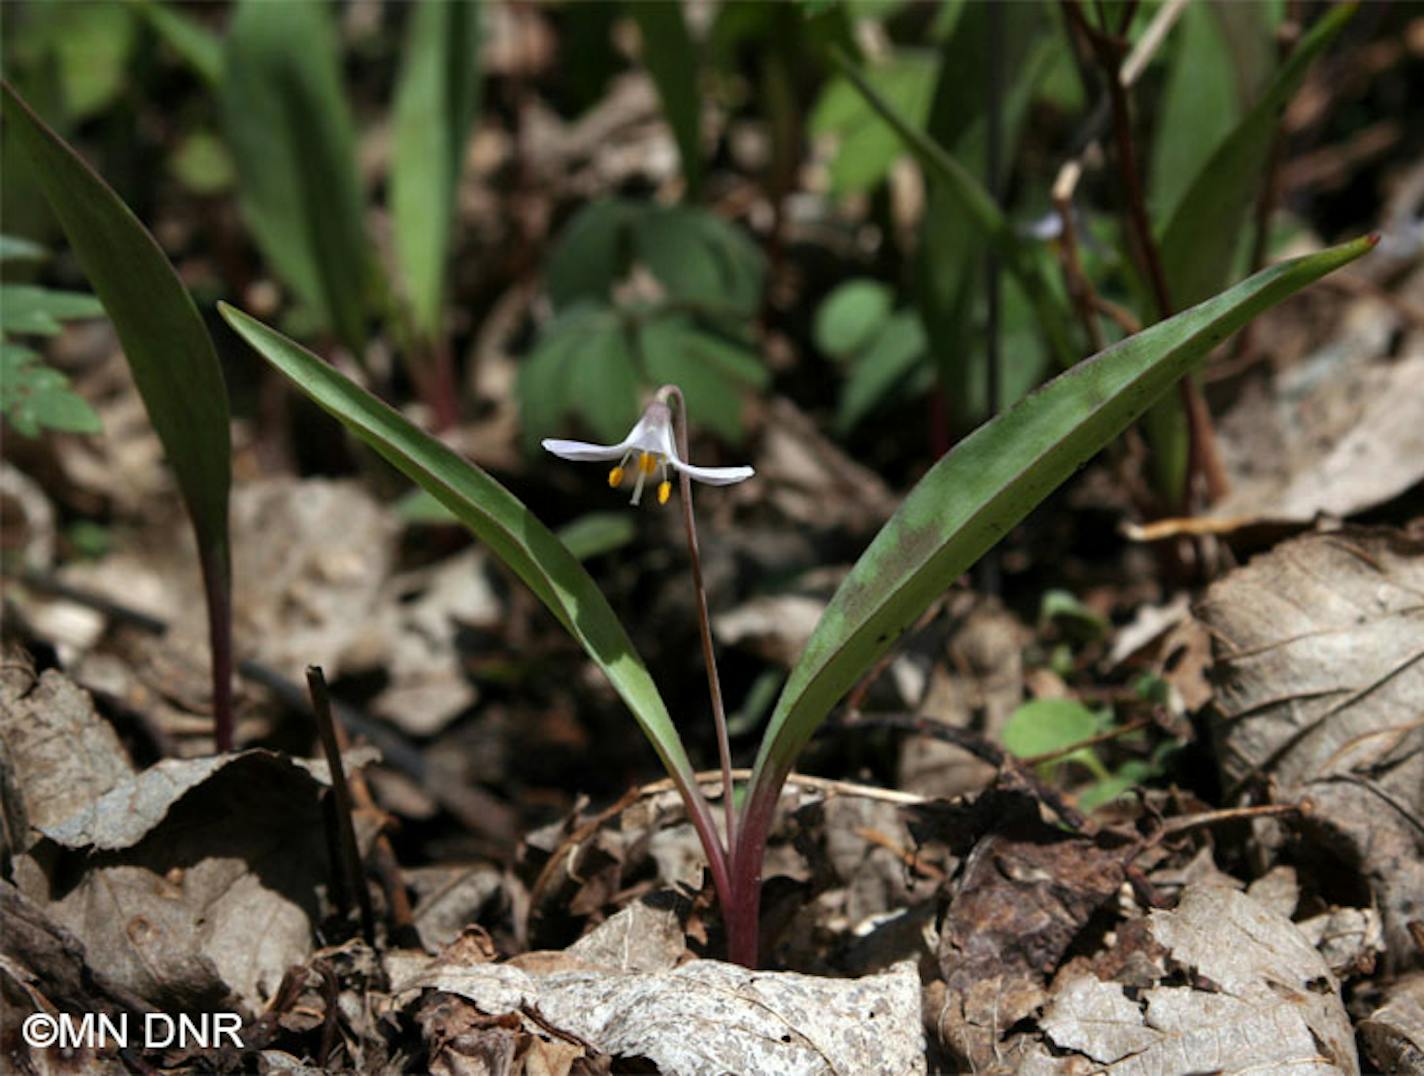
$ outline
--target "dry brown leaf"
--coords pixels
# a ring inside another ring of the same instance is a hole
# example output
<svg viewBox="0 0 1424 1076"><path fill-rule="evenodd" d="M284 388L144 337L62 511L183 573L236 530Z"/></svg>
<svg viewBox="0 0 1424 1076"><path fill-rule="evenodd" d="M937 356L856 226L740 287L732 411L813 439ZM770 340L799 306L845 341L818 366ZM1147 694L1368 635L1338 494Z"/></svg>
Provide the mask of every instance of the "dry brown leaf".
<svg viewBox="0 0 1424 1076"><path fill-rule="evenodd" d="M1424 1073L1424 975L1415 974L1393 983L1387 990L1385 1002L1360 1024L1360 1032L1368 1057L1382 1072L1415 1074Z"/></svg>
<svg viewBox="0 0 1424 1076"><path fill-rule="evenodd" d="M466 997L487 1014L518 1012L523 1005L535 1004L546 1019L615 1058L645 1057L672 1076L719 1076L730 1071L749 1076L796 1076L800 1074L881 1074L903 1076L924 1071L924 1043L920 1023L919 978L907 963L888 973L856 980L820 978L790 973L758 972L714 961L694 961L670 971L622 973L604 969L561 970L539 975L508 964L458 968L433 962L425 969L392 969L392 989L399 1003L432 989Z"/></svg>
<svg viewBox="0 0 1424 1076"><path fill-rule="evenodd" d="M319 793L327 779L324 765L255 750L213 758L163 761L124 782L62 822L42 827L47 841L35 847L35 862L47 863L50 893L30 892L32 899L48 899L51 918L83 940L91 960L121 985L158 1005L211 1006L237 998L254 1012L272 995L284 971L310 954L315 928L322 918L320 895L330 879ZM348 764L371 756L368 748L350 754Z"/></svg>
<svg viewBox="0 0 1424 1076"><path fill-rule="evenodd" d="M1339 986L1318 952L1290 921L1236 890L1193 885L1173 912L1152 912L1147 926L1154 939L1168 951L1171 962L1191 974L1194 986L1158 986L1142 991L1135 1002L1119 985L1085 975L1063 984L1047 1007L1041 1025L1055 1046L1091 1057L1115 1076L1182 1076L1203 1071L1353 1074L1358 1071L1352 1030L1339 996Z"/></svg>
<svg viewBox="0 0 1424 1076"><path fill-rule="evenodd" d="M92 697L55 670L47 671L37 679L27 657L8 650L0 674L0 776L4 783L6 835L13 852L24 852L38 837L39 828L60 823L133 776L132 765L111 725L95 712Z"/></svg>
<svg viewBox="0 0 1424 1076"><path fill-rule="evenodd" d="M1224 779L1232 790L1269 778L1279 800L1312 802L1301 825L1366 879L1383 919L1390 960L1397 969L1424 962L1408 931L1424 889L1424 555L1424 544L1390 530L1350 528L1336 533L1310 535L1286 543L1214 584L1196 613L1214 634L1216 698L1214 727Z"/></svg>

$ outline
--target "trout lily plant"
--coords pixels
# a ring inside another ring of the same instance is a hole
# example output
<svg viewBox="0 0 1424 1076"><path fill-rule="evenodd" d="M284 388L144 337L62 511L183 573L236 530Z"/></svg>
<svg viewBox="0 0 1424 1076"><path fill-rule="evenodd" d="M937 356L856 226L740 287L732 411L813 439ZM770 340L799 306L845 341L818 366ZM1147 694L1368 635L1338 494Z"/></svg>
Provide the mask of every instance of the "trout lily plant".
<svg viewBox="0 0 1424 1076"><path fill-rule="evenodd" d="M655 684L627 632L586 570L559 539L501 484L281 333L223 303L224 318L265 360L285 372L303 391L453 512L538 596L598 665L629 708L679 790L703 847L722 910L729 959L755 966L762 860L780 792L798 754L842 697L948 587L1017 522L1200 362L1208 352L1260 312L1372 248L1368 237L1274 266L1077 364L965 438L926 473L863 553L834 596L785 683L764 733L748 787L735 807L726 730L707 620L692 512L690 480L723 485L752 477L750 467L702 468L688 463L686 410L681 393L665 385L624 440L612 445L546 440L547 450L569 460L611 462L610 485L621 486L634 468L634 502L655 475L658 501L669 501L674 476L679 482L721 763L725 827L722 831Z"/></svg>
<svg viewBox="0 0 1424 1076"><path fill-rule="evenodd" d="M756 964L762 858L782 787L799 753L841 698L952 583L1051 492L1194 369L1209 352L1258 314L1374 247L1377 237L1363 238L1272 266L1081 361L1072 333L1027 250L966 169L862 86L862 92L995 244L1036 310L1036 322L1068 369L962 440L921 478L845 577L785 682L762 738L748 787L735 807L726 732L701 580L690 483L728 484L752 477L751 467L703 468L688 463L686 406L678 389L665 385L624 440L611 446L552 440L545 447L563 458L615 462L609 481L619 487L634 467L634 502L655 475L658 501L669 501L673 476L679 481L713 713L718 729L726 829L719 829L661 695L623 625L583 566L560 539L499 482L289 338L237 309L218 304L227 323L263 358L460 519L538 597L595 662L624 701L678 788L704 849L721 906L730 959ZM219 749L231 746L231 562L227 523L231 460L226 389L204 321L158 244L112 190L3 83L0 105L96 292L114 323L147 410L174 471L198 539L208 600ZM1345 16L1329 17L1296 48L1277 85L1256 107L1269 125L1308 61ZM1239 158L1269 141L1247 125L1217 151L1204 177L1246 175ZM1195 255L1190 233L1203 231L1191 196L1166 232L1168 254ZM1232 228L1206 229L1214 265L1231 265L1237 235ZM1225 271L1207 266L1189 294L1211 295ZM1196 197L1203 204L1237 204L1208 184ZM417 218L431 217L425 197L410 200ZM434 16L425 31L437 41L446 31ZM661 336L670 350L686 344L686 336ZM426 311L438 311L438 288Z"/></svg>

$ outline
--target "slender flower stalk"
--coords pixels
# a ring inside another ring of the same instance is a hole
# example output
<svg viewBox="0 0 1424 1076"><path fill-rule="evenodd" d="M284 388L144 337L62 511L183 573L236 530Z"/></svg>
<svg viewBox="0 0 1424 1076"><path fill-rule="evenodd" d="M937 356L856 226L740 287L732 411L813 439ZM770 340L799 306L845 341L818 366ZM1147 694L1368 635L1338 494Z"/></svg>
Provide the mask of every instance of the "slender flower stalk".
<svg viewBox="0 0 1424 1076"><path fill-rule="evenodd" d="M714 833L700 833L712 866L729 934L729 949L744 953L745 945L733 909L739 905L736 879L726 877L737 840L737 820L727 725L712 637L691 493L691 480L717 485L732 484L754 476L752 467L709 468L693 466L688 461L687 412L685 400L677 385L665 385L659 389L628 436L616 445L602 445L559 439L544 439L542 447L561 458L579 461L617 461L607 476L610 487L621 488L630 466L635 470L632 504L639 505L646 482L657 475L656 497L659 504L666 504L671 495L670 469L679 477L700 634L722 769L725 840L719 844ZM751 917L753 940L750 961L755 962L755 908ZM678 420L674 431L674 406Z"/></svg>
<svg viewBox="0 0 1424 1076"><path fill-rule="evenodd" d="M684 522L688 543L700 634L722 770L725 819L725 841L729 854L736 845L736 816L730 754L729 736L710 626L710 620L700 560L700 554L692 500L690 476L686 470L679 470ZM677 426L677 446L683 458L688 456L686 403L680 389L672 384L659 389L658 399L676 401L680 421ZM659 488L660 503L666 500Z"/></svg>

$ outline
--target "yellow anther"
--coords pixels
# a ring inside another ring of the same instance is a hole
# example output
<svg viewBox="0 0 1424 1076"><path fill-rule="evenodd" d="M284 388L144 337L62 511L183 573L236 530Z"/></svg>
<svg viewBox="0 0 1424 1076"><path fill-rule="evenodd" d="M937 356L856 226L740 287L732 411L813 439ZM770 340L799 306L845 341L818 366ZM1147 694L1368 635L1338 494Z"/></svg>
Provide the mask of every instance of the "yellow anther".
<svg viewBox="0 0 1424 1076"><path fill-rule="evenodd" d="M648 452L642 452L639 457L638 466L641 472L645 475L651 476L655 471L658 465L658 458L655 454Z"/></svg>
<svg viewBox="0 0 1424 1076"><path fill-rule="evenodd" d="M659 486L657 492L657 497L659 505L664 505L668 502L671 492L671 482L665 479Z"/></svg>
<svg viewBox="0 0 1424 1076"><path fill-rule="evenodd" d="M621 485L625 473L623 466L617 466L609 471L608 480L610 487L617 488Z"/></svg>

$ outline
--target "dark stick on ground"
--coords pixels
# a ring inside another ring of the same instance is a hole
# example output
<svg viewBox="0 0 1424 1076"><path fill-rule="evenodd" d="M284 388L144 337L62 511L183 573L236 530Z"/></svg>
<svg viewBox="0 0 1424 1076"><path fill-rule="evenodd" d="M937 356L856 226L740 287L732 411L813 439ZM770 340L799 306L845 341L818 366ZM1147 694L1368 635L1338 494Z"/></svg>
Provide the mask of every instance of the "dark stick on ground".
<svg viewBox="0 0 1424 1076"><path fill-rule="evenodd" d="M328 689L321 668L309 665L306 673L319 736L329 766L336 816L338 861L360 909L364 937L369 944L375 944L375 918L355 837L352 801L341 756L341 747L332 714Z"/></svg>

